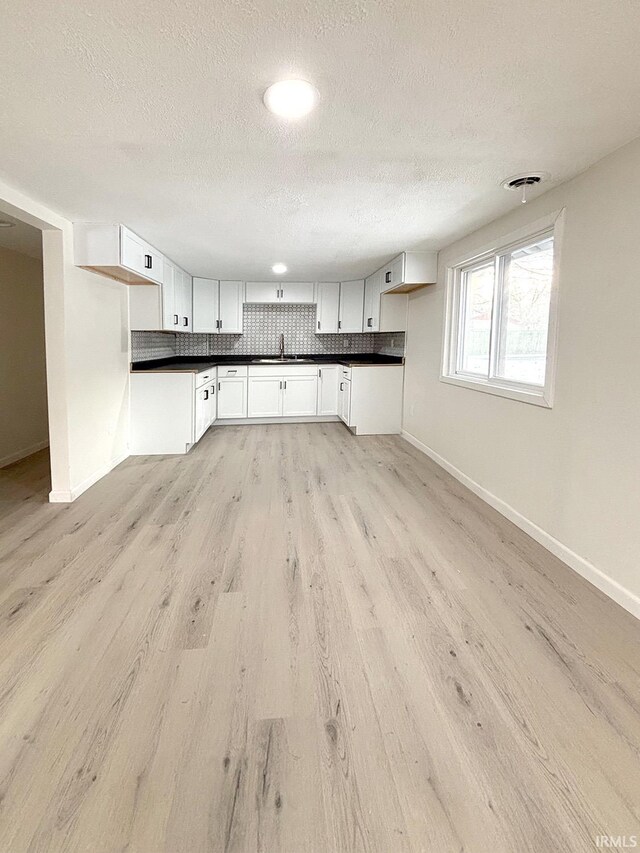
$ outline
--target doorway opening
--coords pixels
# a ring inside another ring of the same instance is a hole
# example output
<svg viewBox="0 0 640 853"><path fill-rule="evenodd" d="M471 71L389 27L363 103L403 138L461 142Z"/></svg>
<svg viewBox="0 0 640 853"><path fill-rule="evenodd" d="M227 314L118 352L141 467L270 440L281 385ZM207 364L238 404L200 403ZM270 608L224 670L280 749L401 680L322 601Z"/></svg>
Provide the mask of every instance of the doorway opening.
<svg viewBox="0 0 640 853"><path fill-rule="evenodd" d="M0 507L8 511L18 502L31 501L46 503L51 486L45 333L44 289L42 230L0 210Z"/></svg>

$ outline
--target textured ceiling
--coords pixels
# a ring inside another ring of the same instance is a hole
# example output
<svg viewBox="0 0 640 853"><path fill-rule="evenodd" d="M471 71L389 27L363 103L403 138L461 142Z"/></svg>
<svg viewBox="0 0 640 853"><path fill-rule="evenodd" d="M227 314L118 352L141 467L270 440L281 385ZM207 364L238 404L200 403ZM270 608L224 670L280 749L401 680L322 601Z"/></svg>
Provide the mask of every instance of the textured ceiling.
<svg viewBox="0 0 640 853"><path fill-rule="evenodd" d="M640 133L640 4L635 0L428 0L153 0L39 1L3 0L0 33L0 174L4 179L72 219L123 221L196 275L264 279L275 261L288 263L290 279L343 278L364 275L404 248L437 248L518 204L518 198L500 188L501 179L526 169L547 170L558 183ZM322 94L318 110L290 126L265 111L260 98L268 84L289 75L310 79Z"/></svg>

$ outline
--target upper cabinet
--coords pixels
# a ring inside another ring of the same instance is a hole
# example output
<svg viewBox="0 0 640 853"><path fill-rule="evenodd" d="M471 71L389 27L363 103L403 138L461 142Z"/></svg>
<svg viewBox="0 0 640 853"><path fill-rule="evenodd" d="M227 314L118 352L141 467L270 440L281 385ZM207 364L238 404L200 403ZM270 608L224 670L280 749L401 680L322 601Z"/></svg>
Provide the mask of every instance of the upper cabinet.
<svg viewBox="0 0 640 853"><path fill-rule="evenodd" d="M316 333L337 333L339 325L339 316L340 284L337 282L318 282L316 289L317 315L316 316Z"/></svg>
<svg viewBox="0 0 640 853"><path fill-rule="evenodd" d="M130 285L163 284L164 259L161 253L123 225L96 223L74 223L74 261L76 265L110 277Z"/></svg>
<svg viewBox="0 0 640 853"><path fill-rule="evenodd" d="M364 279L345 282L318 282L316 289L317 314L316 333L362 333L363 327Z"/></svg>
<svg viewBox="0 0 640 853"><path fill-rule="evenodd" d="M340 287L339 317L338 322L338 331L342 333L358 333L363 331L363 312L365 288L365 281L362 279L350 281L341 282Z"/></svg>
<svg viewBox="0 0 640 853"><path fill-rule="evenodd" d="M437 252L403 252L378 271L381 277L380 282L380 290L383 294L387 292L400 293L408 293L426 285L435 283L437 279Z"/></svg>
<svg viewBox="0 0 640 853"><path fill-rule="evenodd" d="M240 281L216 280L200 278L193 278L193 332L241 334L243 330L243 317L244 283Z"/></svg>
<svg viewBox="0 0 640 853"><path fill-rule="evenodd" d="M179 332L191 332L193 313L192 290L192 280L189 274L165 258L163 266L163 279L160 287L138 287L130 289L129 296L130 328L134 330L155 331L159 330Z"/></svg>
<svg viewBox="0 0 640 853"><path fill-rule="evenodd" d="M378 271L365 279L364 300L363 331L368 332L379 332L380 312L381 276L381 271Z"/></svg>
<svg viewBox="0 0 640 853"><path fill-rule="evenodd" d="M314 304L314 282L246 282L246 302L252 304L260 303L265 304L273 303L284 304Z"/></svg>

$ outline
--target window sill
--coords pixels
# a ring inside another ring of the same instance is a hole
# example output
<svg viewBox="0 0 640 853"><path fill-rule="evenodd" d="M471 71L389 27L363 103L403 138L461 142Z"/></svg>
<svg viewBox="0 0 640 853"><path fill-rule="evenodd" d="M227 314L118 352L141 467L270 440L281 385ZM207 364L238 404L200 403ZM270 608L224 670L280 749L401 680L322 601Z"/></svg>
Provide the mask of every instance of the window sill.
<svg viewBox="0 0 640 853"><path fill-rule="evenodd" d="M546 390L541 388L539 392L532 390L523 390L482 380L475 380L458 376L441 375L440 381L449 384L505 398L511 399L545 408L552 409L552 401L548 398Z"/></svg>

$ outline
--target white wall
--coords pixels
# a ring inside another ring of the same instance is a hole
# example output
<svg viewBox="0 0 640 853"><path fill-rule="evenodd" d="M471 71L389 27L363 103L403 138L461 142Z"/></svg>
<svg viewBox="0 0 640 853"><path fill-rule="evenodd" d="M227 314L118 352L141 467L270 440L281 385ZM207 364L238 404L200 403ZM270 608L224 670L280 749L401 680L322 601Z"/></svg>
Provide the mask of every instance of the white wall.
<svg viewBox="0 0 640 853"><path fill-rule="evenodd" d="M73 266L73 229L70 221L5 184L0 183L0 209L43 229L43 251L47 380L52 479L51 500L71 501L128 455L128 406L129 364L128 303L126 286Z"/></svg>
<svg viewBox="0 0 640 853"><path fill-rule="evenodd" d="M48 445L47 399L46 390L43 274L41 260L0 246L0 467L24 457Z"/></svg>
<svg viewBox="0 0 640 853"><path fill-rule="evenodd" d="M438 284L414 294L410 299L403 429L471 481L483 495L611 596L640 617L640 261L640 139L604 159L584 173L440 252ZM456 258L562 207L566 208L559 281L559 335L555 404L550 410L440 382L446 267Z"/></svg>

